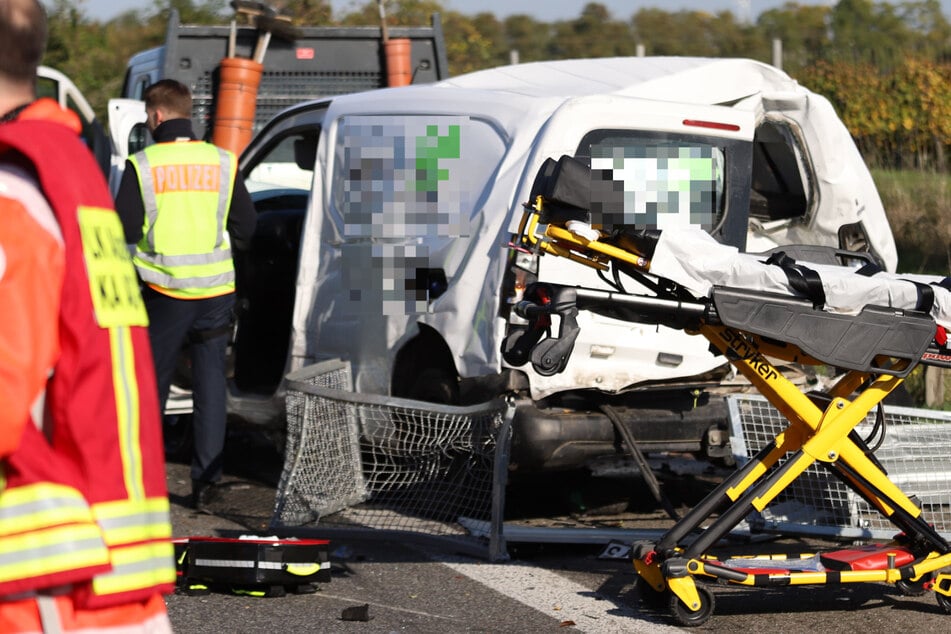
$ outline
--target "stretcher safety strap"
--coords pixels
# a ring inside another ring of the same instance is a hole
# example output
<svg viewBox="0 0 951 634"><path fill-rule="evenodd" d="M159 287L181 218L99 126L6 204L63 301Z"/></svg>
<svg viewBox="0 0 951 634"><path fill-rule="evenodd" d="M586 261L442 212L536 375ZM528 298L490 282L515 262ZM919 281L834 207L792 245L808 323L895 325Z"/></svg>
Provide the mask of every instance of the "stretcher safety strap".
<svg viewBox="0 0 951 634"><path fill-rule="evenodd" d="M819 274L814 270L795 262L795 260L781 251L773 254L766 260L765 264L779 266L785 274L791 287L812 302L815 308L822 308L826 302L825 294Z"/></svg>

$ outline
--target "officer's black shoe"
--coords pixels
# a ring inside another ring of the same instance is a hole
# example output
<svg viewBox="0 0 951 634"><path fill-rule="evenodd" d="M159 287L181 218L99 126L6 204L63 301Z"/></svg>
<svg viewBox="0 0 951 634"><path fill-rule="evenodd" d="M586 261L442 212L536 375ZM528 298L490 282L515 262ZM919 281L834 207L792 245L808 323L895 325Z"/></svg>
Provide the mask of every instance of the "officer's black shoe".
<svg viewBox="0 0 951 634"><path fill-rule="evenodd" d="M199 512L209 512L209 506L220 498L221 494L219 486L214 483L198 481L193 481L192 490L192 507Z"/></svg>

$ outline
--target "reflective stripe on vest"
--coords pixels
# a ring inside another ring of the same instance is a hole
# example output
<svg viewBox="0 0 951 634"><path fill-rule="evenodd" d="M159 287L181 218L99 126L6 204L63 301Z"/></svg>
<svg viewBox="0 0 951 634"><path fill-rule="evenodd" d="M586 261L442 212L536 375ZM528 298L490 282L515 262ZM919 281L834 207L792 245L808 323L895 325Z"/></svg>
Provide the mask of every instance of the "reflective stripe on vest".
<svg viewBox="0 0 951 634"><path fill-rule="evenodd" d="M89 507L82 495L75 489L64 485L44 482L0 491L0 540L12 535L69 523L94 523L93 517Z"/></svg>
<svg viewBox="0 0 951 634"><path fill-rule="evenodd" d="M111 548L113 571L102 575L97 575L93 580L93 588L95 593L100 596L123 593L176 582L176 572L174 564L174 548L170 540L161 541Z"/></svg>
<svg viewBox="0 0 951 634"><path fill-rule="evenodd" d="M112 571L96 576L93 580L93 589L97 595L117 594L168 583L175 582L174 548L170 540L169 503L166 497L141 500L122 500L94 505L93 510L110 550Z"/></svg>
<svg viewBox="0 0 951 634"><path fill-rule="evenodd" d="M153 145L134 155L131 160L137 172L145 210L143 236L136 248L134 260L140 276L145 282L171 291L171 295L199 298L220 295L234 290L234 271L229 238L226 231L236 164L232 153L203 142L177 142ZM212 207L216 210L213 219L208 213Z"/></svg>
<svg viewBox="0 0 951 634"><path fill-rule="evenodd" d="M110 560L109 554L102 541L97 527L88 525L66 525L44 530L35 530L28 534L9 537L5 537L0 545L0 582L4 582L31 577L38 577L108 564Z"/></svg>
<svg viewBox="0 0 951 634"><path fill-rule="evenodd" d="M172 582L175 578L168 497L146 498L140 442L138 431L140 427L138 384L135 379L135 358L129 329L124 327L110 328L110 345L112 361L117 427L123 478L128 498L94 504L92 511L109 548L112 571L93 578L93 590L98 596L128 592Z"/></svg>
<svg viewBox="0 0 951 634"><path fill-rule="evenodd" d="M0 495L0 582L70 571L81 568L108 565L110 557L100 529L82 495L75 489L64 485L44 482L4 490Z"/></svg>
<svg viewBox="0 0 951 634"><path fill-rule="evenodd" d="M142 470L142 457L138 430L141 423L139 415L140 411L138 385L135 369L134 347L131 338L131 333L127 327L115 327L109 329L113 374L113 390L115 399L117 430L124 483L129 497L135 499L145 497Z"/></svg>
<svg viewBox="0 0 951 634"><path fill-rule="evenodd" d="M103 532L106 543L111 546L155 539L169 539L171 535L171 528L168 522L169 512L169 503L167 497L160 497L140 500L120 500L98 504L93 507L93 513Z"/></svg>

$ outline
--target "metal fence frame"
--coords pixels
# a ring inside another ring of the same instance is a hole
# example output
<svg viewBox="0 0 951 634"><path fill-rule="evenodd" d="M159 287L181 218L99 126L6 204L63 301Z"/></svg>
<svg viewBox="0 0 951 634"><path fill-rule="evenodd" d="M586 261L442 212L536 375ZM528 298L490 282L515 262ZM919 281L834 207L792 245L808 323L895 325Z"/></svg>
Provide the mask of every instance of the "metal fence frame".
<svg viewBox="0 0 951 634"><path fill-rule="evenodd" d="M270 530L279 536L397 538L403 540L430 542L434 540L458 550L494 561L508 558L503 526L504 508L514 404L500 399L472 406L458 407L371 394L353 393L349 362L333 359L305 367L287 374L286 381L288 432L285 462L277 492ZM459 535L434 534L422 526L418 529L408 530L379 526L338 526L320 523L320 516L332 517L334 513L355 507L368 499L364 481L364 466L357 443L364 432L360 408L404 408L439 416L470 417L491 412L500 412L499 426L496 432L492 466L491 505L488 538L483 533L473 534L467 530L468 518L459 518ZM291 522L284 521L287 497L292 494L300 474L300 459L306 443L320 442L313 437L317 430L309 429L299 420L304 414L295 410L302 405L294 401L300 394L305 408L310 399L328 403L338 408L337 419L345 411L347 429L342 431L351 438L335 438L351 463L342 465L345 479L351 479L352 489L343 492L339 499L317 498L314 521L297 524L304 517L293 517Z"/></svg>
<svg viewBox="0 0 951 634"><path fill-rule="evenodd" d="M895 406L884 406L888 433L875 455L886 469L891 480L901 486L906 495L918 497L925 516L945 538L951 538L951 412ZM879 514L869 512L867 503L855 492L818 465L812 465L775 500L761 512L751 514L748 520L751 529L771 532L851 539L890 539L900 530ZM731 433L731 446L738 465L744 464L769 440L785 428L789 422L759 393L727 396ZM875 414L874 410L855 430L863 437L873 428ZM933 468L947 463L947 468Z"/></svg>

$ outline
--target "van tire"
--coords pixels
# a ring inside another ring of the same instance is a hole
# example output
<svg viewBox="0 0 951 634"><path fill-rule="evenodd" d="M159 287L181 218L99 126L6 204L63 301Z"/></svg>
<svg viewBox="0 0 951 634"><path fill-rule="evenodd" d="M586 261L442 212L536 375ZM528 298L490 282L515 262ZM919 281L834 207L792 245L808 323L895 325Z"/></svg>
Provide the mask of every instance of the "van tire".
<svg viewBox="0 0 951 634"><path fill-rule="evenodd" d="M392 373L391 393L394 397L398 397L440 404L453 405L460 404L459 379L449 347L439 334L430 327L420 325L420 332L414 337L397 353Z"/></svg>
<svg viewBox="0 0 951 634"><path fill-rule="evenodd" d="M418 372L410 387L406 398L440 404L455 405L459 403L459 383L454 371L450 371L445 368L429 367Z"/></svg>

